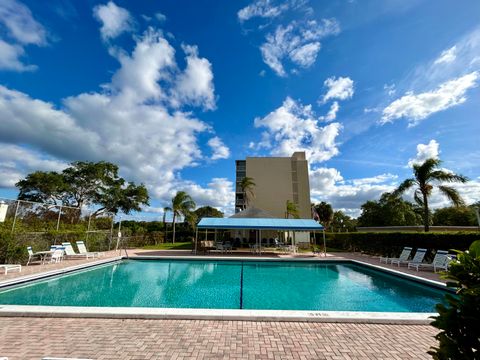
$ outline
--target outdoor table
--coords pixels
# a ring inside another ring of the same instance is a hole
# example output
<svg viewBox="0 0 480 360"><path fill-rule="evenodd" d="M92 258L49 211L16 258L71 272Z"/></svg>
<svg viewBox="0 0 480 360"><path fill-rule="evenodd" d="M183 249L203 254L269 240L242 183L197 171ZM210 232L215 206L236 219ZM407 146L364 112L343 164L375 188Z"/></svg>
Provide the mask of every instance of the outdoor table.
<svg viewBox="0 0 480 360"><path fill-rule="evenodd" d="M32 255L36 255L40 256L41 260L41 263L44 264L47 257L49 255L53 254L54 251L50 250L46 251L42 251L36 252Z"/></svg>

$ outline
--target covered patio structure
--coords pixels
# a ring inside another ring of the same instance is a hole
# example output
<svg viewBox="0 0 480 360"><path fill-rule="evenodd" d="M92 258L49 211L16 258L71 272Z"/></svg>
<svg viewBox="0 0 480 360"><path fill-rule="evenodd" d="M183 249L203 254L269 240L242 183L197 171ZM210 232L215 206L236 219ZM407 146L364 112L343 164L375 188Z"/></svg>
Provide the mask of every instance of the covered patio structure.
<svg viewBox="0 0 480 360"><path fill-rule="evenodd" d="M323 240L324 254L326 257L326 248L324 227L313 219L292 219L270 218L234 218L202 218L197 226L195 238L195 254L197 254L198 245L199 231L205 231L205 238L208 239L208 230L213 230L215 235L215 243L217 240L217 230L256 230L258 234L256 237L256 242L255 247L261 250L261 238L262 231L280 231L293 233L292 242L294 250L296 245L295 238L295 232L308 232L312 233L323 232Z"/></svg>

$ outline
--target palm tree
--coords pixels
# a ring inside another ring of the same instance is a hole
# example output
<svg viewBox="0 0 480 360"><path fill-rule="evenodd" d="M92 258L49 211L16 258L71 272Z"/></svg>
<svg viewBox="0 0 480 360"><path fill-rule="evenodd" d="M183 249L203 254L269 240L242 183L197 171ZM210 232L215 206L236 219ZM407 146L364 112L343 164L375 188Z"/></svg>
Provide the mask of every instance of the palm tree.
<svg viewBox="0 0 480 360"><path fill-rule="evenodd" d="M240 187L244 195L244 201L245 199L244 208L245 210L249 205L251 198L252 200L255 196L254 192L253 190L256 185L253 178L249 177L245 177L241 180L240 184Z"/></svg>
<svg viewBox="0 0 480 360"><path fill-rule="evenodd" d="M333 220L334 216L334 211L331 205L328 203L322 201L319 204L313 205L319 219L319 221L325 228L327 230Z"/></svg>
<svg viewBox="0 0 480 360"><path fill-rule="evenodd" d="M289 200L287 200L286 203L286 210L285 215L287 219L291 216L298 219L299 217L299 211L297 205L293 202ZM290 231L287 231L287 239L290 239Z"/></svg>
<svg viewBox="0 0 480 360"><path fill-rule="evenodd" d="M163 218L164 236L164 242L166 242L167 238L166 218L167 211L168 212L172 211L172 209L168 206L163 208Z"/></svg>
<svg viewBox="0 0 480 360"><path fill-rule="evenodd" d="M289 200L287 200L286 203L286 218L290 218L290 216L297 219L300 217L299 214L298 206L293 202Z"/></svg>
<svg viewBox="0 0 480 360"><path fill-rule="evenodd" d="M178 191L172 200L172 205L171 210L173 213L173 238L172 242L175 243L175 225L177 216L183 216L185 219L189 214L195 207L196 205L191 196L184 191Z"/></svg>
<svg viewBox="0 0 480 360"><path fill-rule="evenodd" d="M417 204L423 208L423 219L425 232L429 232L429 212L428 199L434 187L433 183L437 182L444 183L450 183L459 182L464 183L468 181L467 177L443 170L439 169L441 162L439 159L429 158L422 164L413 164L414 178L410 178L403 181L393 193L395 196L399 196L412 187L416 187L414 194L414 198ZM441 185L436 185L440 192L444 195L456 206L464 206L464 201L456 189L450 186Z"/></svg>

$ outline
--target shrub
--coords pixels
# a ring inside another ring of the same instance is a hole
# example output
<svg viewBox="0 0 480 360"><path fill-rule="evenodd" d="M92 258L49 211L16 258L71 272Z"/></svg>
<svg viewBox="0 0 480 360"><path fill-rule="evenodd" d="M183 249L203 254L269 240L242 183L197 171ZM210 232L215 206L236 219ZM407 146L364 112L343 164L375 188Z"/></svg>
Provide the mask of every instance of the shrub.
<svg viewBox="0 0 480 360"><path fill-rule="evenodd" d="M400 232L395 232L363 233L357 232L355 233L326 233L327 246L350 251L362 251L370 254L386 256L398 255L404 246L409 246L413 248L442 249L453 249L465 250L476 240L480 239L480 232L436 232L422 233L414 232L410 233Z"/></svg>
<svg viewBox="0 0 480 360"><path fill-rule="evenodd" d="M457 289L456 296L446 294L447 306L439 303L436 308L439 314L431 324L442 331L434 337L439 341L439 347L434 347L429 352L436 360L459 359L471 360L480 359L480 247L480 241L476 241L470 247L469 251L464 252L458 251L457 260L453 261L448 271L444 277L448 280L447 285Z"/></svg>

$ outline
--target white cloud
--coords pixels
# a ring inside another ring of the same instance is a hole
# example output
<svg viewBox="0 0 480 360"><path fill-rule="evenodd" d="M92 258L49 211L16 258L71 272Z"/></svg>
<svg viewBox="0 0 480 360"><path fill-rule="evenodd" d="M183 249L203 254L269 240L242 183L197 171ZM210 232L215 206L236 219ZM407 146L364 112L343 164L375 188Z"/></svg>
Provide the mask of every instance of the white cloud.
<svg viewBox="0 0 480 360"><path fill-rule="evenodd" d="M34 151L16 145L10 144L0 143L0 172L3 176L0 176L0 187L12 187L27 173L38 170L51 171L57 171L61 170L65 167L66 163L49 157L42 157Z"/></svg>
<svg viewBox="0 0 480 360"><path fill-rule="evenodd" d="M211 138L207 143L210 148L211 148L213 153L211 157L212 160L222 159L226 159L229 158L230 154L230 150L229 149L222 141L218 136Z"/></svg>
<svg viewBox="0 0 480 360"><path fill-rule="evenodd" d="M331 106L326 116L322 116L321 119L328 122L335 120L337 116L337 112L339 111L339 105L337 101L334 101Z"/></svg>
<svg viewBox="0 0 480 360"><path fill-rule="evenodd" d="M34 19L29 8L20 2L15 0L2 0L0 3L0 22L7 30L10 37L19 43L24 45L31 44L40 46L46 44L46 32L43 26Z"/></svg>
<svg viewBox="0 0 480 360"><path fill-rule="evenodd" d="M218 208L221 211L227 216L233 213L235 195L233 182L225 178L213 178L211 182L205 187L202 187L195 183L186 181L177 185L178 190L183 190L190 194L198 206L210 206Z"/></svg>
<svg viewBox="0 0 480 360"><path fill-rule="evenodd" d="M439 144L436 140L432 139L428 144L417 144L417 153L415 158L409 159L408 163L408 167L412 167L415 164L421 164L426 160L431 158L438 159L440 151L439 148Z"/></svg>
<svg viewBox="0 0 480 360"><path fill-rule="evenodd" d="M357 217L360 215L360 206L368 200L378 200L382 193L395 189L397 176L390 174L382 174L377 176L357 179L345 180L339 171L334 168L318 168L310 171L310 176L311 198L313 202L325 201L331 204L334 209L343 211L350 216Z"/></svg>
<svg viewBox="0 0 480 360"><path fill-rule="evenodd" d="M290 55L292 61L302 67L307 68L311 66L316 60L317 55L320 50L321 46L320 42L312 42L314 43L309 43L302 46L293 50Z"/></svg>
<svg viewBox="0 0 480 360"><path fill-rule="evenodd" d="M443 51L440 55L434 62L435 65L439 64L448 63L455 61L457 55L456 54L457 50L456 46L455 46Z"/></svg>
<svg viewBox="0 0 480 360"><path fill-rule="evenodd" d="M110 161L119 165L123 176L130 180L145 183L155 198L168 201L183 181L179 175L179 171L204 159L197 138L200 133L213 131L209 125L194 117L191 112L182 111L179 107L172 108L170 102L171 92L176 90L177 78L183 74L178 68L173 47L156 30L150 29L142 36L136 37L136 43L131 55L121 51L114 54L120 62L120 68L113 74L111 82L103 86L104 92L83 93L63 99L63 104L60 109L50 103L31 97L27 94L0 86L0 142L7 144L27 144L22 149L34 152L38 159L52 160L61 164L75 160ZM3 160L2 169L8 165L9 186L13 185L13 180L33 169L40 168L55 168L56 164L30 162L25 154ZM204 101L201 94L197 95L203 100L197 101L192 93L189 103L200 103ZM2 144L2 151L12 153L12 149ZM197 186L197 192L202 191L203 187Z"/></svg>
<svg viewBox="0 0 480 360"><path fill-rule="evenodd" d="M331 123L323 127L319 126L321 119L316 117L312 110L311 105L303 106L292 99L287 97L281 106L262 118L256 118L254 123L257 128L263 127L267 129L263 134L262 141L258 144L258 148L264 148L269 149L272 155L285 156L289 156L296 151L305 151L311 164L325 161L340 153L335 140L343 126L339 123Z"/></svg>
<svg viewBox="0 0 480 360"><path fill-rule="evenodd" d="M283 62L288 59L293 66L293 71L297 70L295 66L299 66L303 68L308 68L314 64L321 47L320 40L326 36L339 34L340 30L338 22L334 19L323 19L319 22L313 20L301 23L293 21L289 25L285 26L279 25L273 33L269 33L266 37L266 41L260 48L263 60L278 76L287 76L287 71Z"/></svg>
<svg viewBox="0 0 480 360"><path fill-rule="evenodd" d="M204 109L209 110L215 109L215 101L212 65L206 58L198 58L198 48L194 46L183 45L182 47L186 55L187 66L183 73L177 77L177 83L174 95L176 104L189 104L197 106L203 106Z"/></svg>
<svg viewBox="0 0 480 360"><path fill-rule="evenodd" d="M250 19L255 17L266 18L273 18L277 17L291 7L295 6L301 1L291 0L283 1L283 2L272 0L256 0L252 2L252 3L238 11L237 15L240 22L248 21Z"/></svg>
<svg viewBox="0 0 480 360"><path fill-rule="evenodd" d="M328 89L322 100L324 103L332 99L344 100L349 99L353 96L354 92L354 84L353 80L348 77L340 77L336 78L334 77L330 77L325 80L324 85Z"/></svg>
<svg viewBox="0 0 480 360"><path fill-rule="evenodd" d="M134 22L129 12L125 9L116 5L113 1L109 1L106 5L98 5L94 7L93 12L94 16L102 25L100 30L103 40L109 40L117 37L124 32L132 30Z"/></svg>
<svg viewBox="0 0 480 360"><path fill-rule="evenodd" d="M23 47L19 45L14 44L14 45L8 43L0 39L0 69L7 70L20 71L18 72L35 70L37 66L31 65L25 65L20 59L24 54L25 52Z"/></svg>
<svg viewBox="0 0 480 360"><path fill-rule="evenodd" d="M155 18L160 22L165 22L167 18L165 15L159 12L158 11L155 15Z"/></svg>
<svg viewBox="0 0 480 360"><path fill-rule="evenodd" d="M396 85L394 84L385 84L384 86L384 90L387 92L388 96L392 96L395 95L396 91Z"/></svg>
<svg viewBox="0 0 480 360"><path fill-rule="evenodd" d="M21 72L35 70L37 66L24 64L20 59L25 53L25 45L32 45L43 46L47 44L47 39L46 32L43 26L34 19L30 10L23 4L15 0L4 0L0 2L0 34L5 28L3 39L0 37L0 69Z"/></svg>
<svg viewBox="0 0 480 360"><path fill-rule="evenodd" d="M443 83L434 90L418 94L410 92L388 105L383 111L383 115L380 121L381 125L403 117L407 119L409 123L409 127L417 125L422 120L434 113L445 110L451 107L464 103L467 99L466 94L467 90L477 86L477 81L479 77L479 73L475 71L460 77L448 81Z"/></svg>

